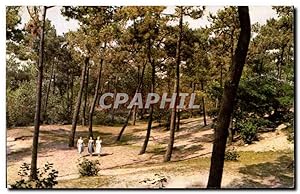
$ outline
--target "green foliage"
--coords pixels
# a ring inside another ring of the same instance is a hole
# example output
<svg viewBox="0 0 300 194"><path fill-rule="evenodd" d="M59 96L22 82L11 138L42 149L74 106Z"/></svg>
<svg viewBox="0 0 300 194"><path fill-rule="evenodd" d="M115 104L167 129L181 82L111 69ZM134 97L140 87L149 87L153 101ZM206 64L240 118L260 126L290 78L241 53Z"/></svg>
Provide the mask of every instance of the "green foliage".
<svg viewBox="0 0 300 194"><path fill-rule="evenodd" d="M234 149L229 149L225 151L225 153L224 160L227 161L238 161L238 160L240 156L238 152L233 148Z"/></svg>
<svg viewBox="0 0 300 194"><path fill-rule="evenodd" d="M254 120L253 119L250 119L242 121L238 123L237 122L237 127L240 132L240 134L243 140L246 144L251 144L252 142L256 137L257 130L257 126Z"/></svg>
<svg viewBox="0 0 300 194"><path fill-rule="evenodd" d="M95 111L94 115L93 124L98 125L118 126L125 123L125 114L123 114L115 113L114 120L112 120L112 118L110 114L106 112L100 111Z"/></svg>
<svg viewBox="0 0 300 194"><path fill-rule="evenodd" d="M96 176L100 170L100 164L98 160L91 161L85 158L83 158L83 160L78 164L78 168L80 175L80 176L84 177L82 176Z"/></svg>
<svg viewBox="0 0 300 194"><path fill-rule="evenodd" d="M23 163L20 167L18 174L20 176L20 180L16 181L15 183L11 185L12 189L19 189L38 188L36 189L53 188L57 183L56 179L58 176L58 171L57 171L53 168L53 164L47 162L42 169L37 169L37 180L30 180L29 177L30 169L30 165L26 163Z"/></svg>
<svg viewBox="0 0 300 194"><path fill-rule="evenodd" d="M15 41L20 41L22 37L22 30L18 29L17 27L20 23L21 25L21 17L19 13L21 7L19 6L6 6L6 38Z"/></svg>
<svg viewBox="0 0 300 194"><path fill-rule="evenodd" d="M17 126L28 125L33 123L35 108L35 85L33 81L27 82L28 81L21 83L20 87L15 90L12 90L8 88L6 91L7 96L6 100L7 122L7 126Z"/></svg>

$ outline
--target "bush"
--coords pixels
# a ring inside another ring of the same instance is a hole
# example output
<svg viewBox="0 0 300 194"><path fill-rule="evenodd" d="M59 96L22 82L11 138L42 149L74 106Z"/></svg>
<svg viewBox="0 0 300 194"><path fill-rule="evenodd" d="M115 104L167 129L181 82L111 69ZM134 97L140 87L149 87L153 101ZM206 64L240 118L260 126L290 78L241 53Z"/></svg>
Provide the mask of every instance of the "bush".
<svg viewBox="0 0 300 194"><path fill-rule="evenodd" d="M32 124L34 119L35 107L35 87L34 82L24 82L20 87L15 90L7 89L6 92L6 103L7 119L7 123L8 127L13 126L22 126Z"/></svg>
<svg viewBox="0 0 300 194"><path fill-rule="evenodd" d="M57 184L56 178L58 177L58 173L59 172L54 169L53 168L53 164L47 162L42 169L37 169L37 180L31 180L29 179L30 173L30 165L26 163L22 164L18 173L19 177L20 175L20 180L15 183L16 184L11 185L12 189L17 189L36 188L53 188L53 186Z"/></svg>
<svg viewBox="0 0 300 194"><path fill-rule="evenodd" d="M227 150L225 153L224 159L226 160L224 161L237 161L240 156L236 150L234 149L230 149L232 150Z"/></svg>
<svg viewBox="0 0 300 194"><path fill-rule="evenodd" d="M248 144L251 144L254 139L256 138L257 130L257 126L254 122L253 120L247 120L242 122L241 122L237 124L238 128L240 132L240 134L244 142Z"/></svg>
<svg viewBox="0 0 300 194"><path fill-rule="evenodd" d="M80 176L84 177L82 176L96 176L100 170L99 165L100 167L100 164L98 160L92 161L89 160L84 158L83 161L82 161L78 164L78 168L80 175Z"/></svg>

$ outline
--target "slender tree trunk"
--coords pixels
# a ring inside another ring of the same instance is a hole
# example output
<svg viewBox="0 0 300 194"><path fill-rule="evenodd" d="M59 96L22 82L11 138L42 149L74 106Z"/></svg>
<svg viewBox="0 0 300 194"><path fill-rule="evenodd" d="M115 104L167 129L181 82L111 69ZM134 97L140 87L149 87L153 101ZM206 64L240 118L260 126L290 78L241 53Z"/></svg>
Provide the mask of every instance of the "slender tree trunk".
<svg viewBox="0 0 300 194"><path fill-rule="evenodd" d="M192 84L192 93L196 92L195 91L195 88L196 84L194 81ZM193 118L193 109L191 109L190 112L190 118Z"/></svg>
<svg viewBox="0 0 300 194"><path fill-rule="evenodd" d="M82 125L85 126L86 124L86 111L87 101L88 93L89 77L89 71L90 69L88 65L85 79L85 85L84 100L82 114Z"/></svg>
<svg viewBox="0 0 300 194"><path fill-rule="evenodd" d="M71 122L72 120L73 109L74 95L74 78L73 69L71 72L71 92L70 99L71 97L70 104L70 111L69 118Z"/></svg>
<svg viewBox="0 0 300 194"><path fill-rule="evenodd" d="M223 87L223 63L221 63L221 67L220 76L220 85L222 89Z"/></svg>
<svg viewBox="0 0 300 194"><path fill-rule="evenodd" d="M66 98L67 102L66 100L67 108L66 107L67 114L67 118L65 118L69 123L70 112L71 114L70 107L70 100L71 102L70 97L69 91L70 89L70 83L69 72L68 70L67 81L67 87Z"/></svg>
<svg viewBox="0 0 300 194"><path fill-rule="evenodd" d="M117 86L118 78L116 75L115 79L114 88L114 95L113 99L116 99L117 91ZM111 123L114 123L115 111L114 107L112 105L110 113L111 115Z"/></svg>
<svg viewBox="0 0 300 194"><path fill-rule="evenodd" d="M81 102L83 92L84 84L84 79L87 67L89 63L89 57L87 57L85 58L84 67L83 66L82 71L80 81L80 88L78 93L77 100L75 108L73 115L72 123L72 127L69 136L69 147L74 147L74 141L76 129L79 113L80 112Z"/></svg>
<svg viewBox="0 0 300 194"><path fill-rule="evenodd" d="M133 111L134 105L129 111L124 124L123 124L122 128L119 133L117 138L116 141L120 141L123 134L125 130L128 125L132 111ZM146 61L143 65L140 81L137 87L136 92L137 93L139 93L141 89L142 84L143 86L144 71L145 73Z"/></svg>
<svg viewBox="0 0 300 194"><path fill-rule="evenodd" d="M205 99L206 98L202 97L202 102L203 114L203 118L204 126L207 126L206 115L205 103ZM204 84L202 80L201 82L201 89L203 93L204 91Z"/></svg>
<svg viewBox="0 0 300 194"><path fill-rule="evenodd" d="M137 106L134 106L132 118L132 125L135 125L136 123L137 108ZM138 65L138 74L137 79L139 84L140 81L139 78L140 80L140 68Z"/></svg>
<svg viewBox="0 0 300 194"><path fill-rule="evenodd" d="M95 91L92 103L90 108L89 115L89 137L93 137L93 129L92 131L93 123L93 116L94 112L98 97L99 93L99 89L101 84L102 71L103 67L104 59L101 59L100 62L100 64L98 72L97 80L96 84Z"/></svg>
<svg viewBox="0 0 300 194"><path fill-rule="evenodd" d="M179 29L177 44L176 53L176 77L174 87L174 93L177 93L175 102L176 102L174 107L173 108L171 113L170 126L170 137L168 145L164 158L164 162L167 162L171 160L171 158L173 150L174 139L175 135L176 115L176 108L178 100L179 84L179 78L180 74L179 69L180 71L181 56L180 58L181 52L181 45L183 29L183 9L181 5L180 10Z"/></svg>
<svg viewBox="0 0 300 194"><path fill-rule="evenodd" d="M32 180L36 180L37 178L37 164L38 144L39 135L40 123L41 106L42 96L42 85L43 77L44 47L44 34L45 24L46 12L46 8L44 5L43 9L42 16L41 30L39 46L39 50L38 69L37 85L36 92L36 106L35 110L34 127L33 141L32 148L31 166L30 173L30 179Z"/></svg>
<svg viewBox="0 0 300 194"><path fill-rule="evenodd" d="M144 115L146 111L145 111L145 109L143 105L143 108L140 110L140 118L142 120L144 119ZM141 94L142 94L142 98L143 98L143 96L146 96L143 94L144 93L143 85L141 86ZM143 103L145 100L143 100ZM144 105L144 104L143 104Z"/></svg>
<svg viewBox="0 0 300 194"><path fill-rule="evenodd" d="M144 154L147 148L148 143L150 136L152 126L153 116L154 106L152 103L150 106L150 110L149 114L148 123L146 134L143 145L141 149L139 155ZM151 93L154 93L155 91L155 64L154 59L151 59L151 43L149 38L148 47L148 59L150 63L152 68L151 79Z"/></svg>
<svg viewBox="0 0 300 194"><path fill-rule="evenodd" d="M47 108L49 95L51 87L52 80L54 72L54 61L51 66L51 72L50 74L49 83L47 87L46 96L44 104L44 110L43 115L42 119L43 117L43 121L44 123L46 122L47 124Z"/></svg>
<svg viewBox="0 0 300 194"><path fill-rule="evenodd" d="M247 6L238 6L238 12L241 29L236 50L235 51L234 60L231 68L225 83L224 88L220 109L218 116L217 123L215 131L215 137L213 145L213 149L208 183L207 188L220 188L221 184L224 164L224 158L229 124L231 115L233 111L234 102L238 86L245 62L249 44L251 27L250 22L249 12Z"/></svg>

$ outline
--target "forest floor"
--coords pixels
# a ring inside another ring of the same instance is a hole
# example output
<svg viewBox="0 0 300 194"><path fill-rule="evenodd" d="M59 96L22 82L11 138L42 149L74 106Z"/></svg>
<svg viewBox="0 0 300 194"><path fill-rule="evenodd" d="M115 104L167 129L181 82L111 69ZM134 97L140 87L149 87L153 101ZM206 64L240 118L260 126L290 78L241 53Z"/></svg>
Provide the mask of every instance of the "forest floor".
<svg viewBox="0 0 300 194"><path fill-rule="evenodd" d="M97 177L79 177L77 165L80 159L77 149L68 147L68 136L71 125L42 125L40 131L38 162L39 166L47 162L53 163L55 169L59 171L58 183L57 188L137 188L146 187L156 188L160 186L153 182L161 177L165 177L167 181L163 186L169 188L189 188L193 187L204 188L207 182L212 148L213 132L210 124L204 128L201 117L181 120L180 130L176 132L174 149L171 162L163 163L164 154L169 138L169 131L166 131L155 122L146 153L142 155L138 154L143 143L147 125L147 122L138 122L135 126L131 125L127 127L120 143L115 141L121 127L99 126L93 126L95 137L100 135L103 142L102 156L89 156L85 148L83 157L93 160L99 160L102 167ZM236 161L226 161L224 168L222 187L233 188L288 188L294 186L294 169L290 165L294 159L294 144L288 141L284 131L276 130L275 132L259 133L259 140L249 145L242 145L240 139L232 145L241 157ZM20 165L25 162L30 163L33 127L21 127L7 129L7 183L11 184L19 179L18 174ZM88 135L87 127L77 126L76 139L81 136L87 141Z"/></svg>

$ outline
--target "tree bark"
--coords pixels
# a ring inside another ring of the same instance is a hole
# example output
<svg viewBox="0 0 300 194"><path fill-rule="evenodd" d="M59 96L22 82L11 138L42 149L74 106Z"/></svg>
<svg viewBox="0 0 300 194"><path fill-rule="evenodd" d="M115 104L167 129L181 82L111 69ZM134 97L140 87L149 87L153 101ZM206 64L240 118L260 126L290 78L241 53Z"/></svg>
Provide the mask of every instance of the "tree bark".
<svg viewBox="0 0 300 194"><path fill-rule="evenodd" d="M41 106L42 96L42 85L43 77L44 47L44 36L45 24L46 12L46 8L44 5L43 9L42 16L41 30L39 46L39 50L38 69L37 85L36 92L36 106L35 110L34 127L33 141L32 148L31 166L30 171L30 179L35 181L38 177L37 176L37 164L38 144L39 135L40 123Z"/></svg>
<svg viewBox="0 0 300 194"><path fill-rule="evenodd" d="M209 176L207 188L220 188L221 184L224 164L224 159L226 144L228 133L228 129L231 115L233 111L234 102L238 86L242 73L245 62L249 44L250 39L251 27L250 22L249 11L247 6L238 6L238 15L241 29L236 50L235 51L234 60L229 72L228 76L225 82L224 87L223 95L218 116L217 123L215 131L215 137L213 145L213 150L211 159L211 163Z"/></svg>
<svg viewBox="0 0 300 194"><path fill-rule="evenodd" d="M86 109L87 103L88 93L89 77L89 71L90 69L88 65L85 79L85 84L84 101L82 113L82 125L85 126L86 124Z"/></svg>
<svg viewBox="0 0 300 194"><path fill-rule="evenodd" d="M85 58L84 67L83 66L81 76L80 83L80 88L78 93L77 100L74 112L73 114L72 125L71 131L69 135L69 147L74 147L74 141L76 129L78 118L80 110L82 96L84 84L84 79L86 71L89 61L89 57L87 57Z"/></svg>
<svg viewBox="0 0 300 194"><path fill-rule="evenodd" d="M204 126L207 126L206 115L205 103L205 99L206 98L202 97L202 101L203 115L203 120ZM202 80L201 82L201 89L203 93L204 91L204 84Z"/></svg>
<svg viewBox="0 0 300 194"><path fill-rule="evenodd" d="M171 160L171 158L173 150L174 139L175 135L176 115L176 107L178 102L179 82L179 78L180 74L179 69L180 71L181 55L181 45L183 29L183 8L181 5L180 10L179 27L179 31L178 36L176 50L176 75L174 87L174 93L178 94L176 96L175 105L172 110L171 114L170 125L170 137L168 145L164 158L164 162L167 162Z"/></svg>
<svg viewBox="0 0 300 194"><path fill-rule="evenodd" d="M100 62L100 64L98 72L97 80L96 84L95 91L92 103L90 108L89 115L89 137L93 137L93 132L92 128L93 122L93 116L94 112L98 97L99 93L99 89L101 84L102 71L103 67L104 59L101 59Z"/></svg>
<svg viewBox="0 0 300 194"><path fill-rule="evenodd" d="M150 110L149 114L148 123L146 134L143 145L139 154L144 154L147 148L148 143L150 136L152 126L153 116L154 105L152 103L150 106ZM155 64L154 59L151 59L151 43L149 38L148 47L148 59L150 63L152 68L151 75L151 93L155 93Z"/></svg>

